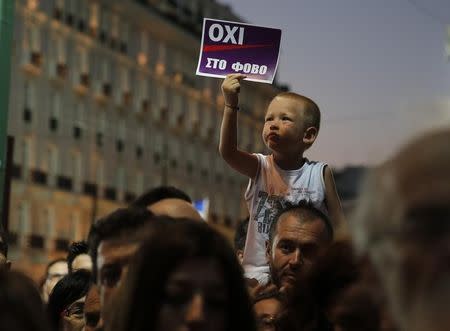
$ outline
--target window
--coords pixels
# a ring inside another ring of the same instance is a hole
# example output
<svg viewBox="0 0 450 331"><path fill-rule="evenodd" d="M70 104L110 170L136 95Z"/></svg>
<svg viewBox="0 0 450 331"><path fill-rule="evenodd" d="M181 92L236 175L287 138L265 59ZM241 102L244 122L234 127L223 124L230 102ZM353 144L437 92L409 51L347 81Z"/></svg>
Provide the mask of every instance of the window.
<svg viewBox="0 0 450 331"><path fill-rule="evenodd" d="M55 176L58 174L59 170L59 155L58 150L55 146L51 146L47 148L48 162L48 171L49 175L51 175Z"/></svg>
<svg viewBox="0 0 450 331"><path fill-rule="evenodd" d="M31 123L33 118L33 111L36 105L36 94L34 82L30 81L25 81L24 88L24 101L23 118L24 122L29 123Z"/></svg>
<svg viewBox="0 0 450 331"><path fill-rule="evenodd" d="M34 160L34 146L33 141L31 137L28 137L23 140L23 150L22 148L23 154L23 163L24 173L28 173L29 170L33 168L35 163Z"/></svg>
<svg viewBox="0 0 450 331"><path fill-rule="evenodd" d="M143 193L144 189L144 175L142 171L138 171L136 175L136 183L135 190L138 195Z"/></svg>
<svg viewBox="0 0 450 331"><path fill-rule="evenodd" d="M79 151L72 153L72 163L73 171L72 175L75 189L77 191L81 191L81 187L83 172L82 157Z"/></svg>
<svg viewBox="0 0 450 331"><path fill-rule="evenodd" d="M105 112L101 112L99 116L98 127L98 129L96 137L96 143L98 147L99 147L103 146L107 123L106 120L106 116Z"/></svg>
<svg viewBox="0 0 450 331"><path fill-rule="evenodd" d="M59 92L55 90L51 92L51 105L50 110L49 125L49 129L52 131L57 131L59 123L61 104L62 106L61 100L61 96Z"/></svg>
<svg viewBox="0 0 450 331"><path fill-rule="evenodd" d="M79 102L76 107L76 110L74 118L75 118L73 131L74 137L75 139L79 139L82 137L82 133L84 125L85 111L86 113L84 102Z"/></svg>
<svg viewBox="0 0 450 331"><path fill-rule="evenodd" d="M117 170L117 179L116 186L118 191L122 193L124 193L126 190L126 177L125 170L123 166L119 166Z"/></svg>
<svg viewBox="0 0 450 331"><path fill-rule="evenodd" d="M89 5L89 27L90 33L92 36L96 36L98 31L99 25L99 7L98 3L94 2L90 2Z"/></svg>
<svg viewBox="0 0 450 331"><path fill-rule="evenodd" d="M102 159L98 159L96 171L96 181L99 187L102 188L104 187L105 181L104 161L103 159Z"/></svg>
<svg viewBox="0 0 450 331"><path fill-rule="evenodd" d="M30 206L28 202L26 201L22 201L19 207L17 223L15 224L11 224L11 232L15 232L19 234L26 235L30 232Z"/></svg>
<svg viewBox="0 0 450 331"><path fill-rule="evenodd" d="M111 30L110 27L110 15L106 8L101 8L100 21L100 29L99 36L100 40L102 43L106 43L107 39L107 32Z"/></svg>
<svg viewBox="0 0 450 331"><path fill-rule="evenodd" d="M71 239L75 241L78 241L82 239L81 230L80 232L81 221L80 212L78 211L73 211L71 217L71 229L70 234L68 239Z"/></svg>

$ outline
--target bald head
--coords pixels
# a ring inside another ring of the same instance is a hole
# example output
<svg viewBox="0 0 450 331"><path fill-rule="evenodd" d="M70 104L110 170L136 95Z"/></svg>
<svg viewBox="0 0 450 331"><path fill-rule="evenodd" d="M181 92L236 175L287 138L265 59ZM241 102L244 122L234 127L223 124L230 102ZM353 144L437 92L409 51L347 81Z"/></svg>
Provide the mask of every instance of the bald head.
<svg viewBox="0 0 450 331"><path fill-rule="evenodd" d="M167 198L159 201L147 207L149 210L156 215L161 215L169 216L175 218L187 218L201 221L203 220L200 215L197 211L192 204L184 200L175 198Z"/></svg>

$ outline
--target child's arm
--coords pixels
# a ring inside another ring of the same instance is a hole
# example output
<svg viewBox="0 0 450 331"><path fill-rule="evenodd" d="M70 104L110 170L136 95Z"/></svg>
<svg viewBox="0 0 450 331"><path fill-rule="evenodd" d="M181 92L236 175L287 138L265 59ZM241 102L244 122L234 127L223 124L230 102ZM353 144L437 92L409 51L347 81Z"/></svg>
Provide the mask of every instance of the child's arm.
<svg viewBox="0 0 450 331"><path fill-rule="evenodd" d="M253 179L256 175L258 167L258 161L255 155L242 151L237 148L237 118L238 96L240 89L240 82L247 76L240 74L232 74L227 76L222 84L222 90L225 101L225 105L224 109L220 135L219 151L224 160L233 168L239 172Z"/></svg>
<svg viewBox="0 0 450 331"><path fill-rule="evenodd" d="M332 172L329 166L326 166L324 171L325 193L326 203L330 218L336 233L338 232L340 233L346 230L346 223L342 208L335 184Z"/></svg>

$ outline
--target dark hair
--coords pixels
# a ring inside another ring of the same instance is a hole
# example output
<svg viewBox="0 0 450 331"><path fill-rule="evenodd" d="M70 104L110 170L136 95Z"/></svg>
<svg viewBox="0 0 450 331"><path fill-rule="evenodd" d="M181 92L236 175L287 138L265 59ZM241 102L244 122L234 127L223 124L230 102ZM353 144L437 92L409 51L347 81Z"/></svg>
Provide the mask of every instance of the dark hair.
<svg viewBox="0 0 450 331"><path fill-rule="evenodd" d="M275 299L281 301L279 302L283 302L285 299L285 294L281 293L278 288L272 288L271 290L267 291L263 291L255 295L252 300L253 304L253 305L260 301L268 299Z"/></svg>
<svg viewBox="0 0 450 331"><path fill-rule="evenodd" d="M191 199L186 193L179 189L172 186L159 186L148 191L142 194L134 200L131 204L131 206L143 207L147 207L155 203L164 199L170 199L168 198L176 199L180 199L192 203Z"/></svg>
<svg viewBox="0 0 450 331"><path fill-rule="evenodd" d="M59 258L55 259L51 261L47 264L45 276L46 278L48 275L49 269L55 264L61 262L66 262L67 264L67 260L64 258Z"/></svg>
<svg viewBox="0 0 450 331"><path fill-rule="evenodd" d="M247 231L248 231L249 217L247 217L247 218L241 221L238 225L235 232L234 241L234 246L235 250L244 250L246 241Z"/></svg>
<svg viewBox="0 0 450 331"><path fill-rule="evenodd" d="M110 314L113 318L106 330L125 331L153 330L162 304L166 298L166 283L173 271L185 261L191 258L211 258L218 262L227 288L229 302L226 313L227 331L255 331L255 326L252 308L244 281L241 268L230 245L221 235L204 223L186 219L182 219L167 223L165 227L160 227L153 232L141 246L130 267L126 281L126 286L121 286L117 298L122 301L116 303L113 308L117 310ZM139 304L146 301L145 305Z"/></svg>
<svg viewBox="0 0 450 331"><path fill-rule="evenodd" d="M70 246L68 252L67 258L68 268L69 273L72 273L72 264L75 259L78 255L87 254L88 254L89 249L88 244L84 241L81 241L77 242L73 242Z"/></svg>
<svg viewBox="0 0 450 331"><path fill-rule="evenodd" d="M132 234L147 223L152 217L152 213L145 208L135 206L131 206L127 208L121 208L98 220L92 225L88 235L89 251L92 259L93 267L93 276L96 280L97 268L97 250L102 240L117 239Z"/></svg>
<svg viewBox="0 0 450 331"><path fill-rule="evenodd" d="M48 331L49 328L42 300L38 290L33 281L22 273L16 271L0 270L0 324L2 330L15 331Z"/></svg>
<svg viewBox="0 0 450 331"><path fill-rule="evenodd" d="M58 330L61 322L61 316L65 309L69 307L74 302L86 295L91 285L91 272L84 270L79 270L63 277L55 286L50 294L47 307L49 319L54 330Z"/></svg>
<svg viewBox="0 0 450 331"><path fill-rule="evenodd" d="M269 233L269 242L272 243L277 226L278 223L281 216L287 213L291 213L297 216L300 222L310 222L316 219L320 219L324 224L326 228L328 236L331 242L334 236L334 232L333 227L328 217L321 211L315 207L312 203L302 200L297 204L290 204L286 207L279 211L270 226Z"/></svg>
<svg viewBox="0 0 450 331"><path fill-rule="evenodd" d="M300 102L304 103L306 106L303 113L305 128L311 127L315 127L319 132L320 126L321 116L320 109L316 103L311 99L305 96L292 92L282 92L275 97L282 97L291 99Z"/></svg>

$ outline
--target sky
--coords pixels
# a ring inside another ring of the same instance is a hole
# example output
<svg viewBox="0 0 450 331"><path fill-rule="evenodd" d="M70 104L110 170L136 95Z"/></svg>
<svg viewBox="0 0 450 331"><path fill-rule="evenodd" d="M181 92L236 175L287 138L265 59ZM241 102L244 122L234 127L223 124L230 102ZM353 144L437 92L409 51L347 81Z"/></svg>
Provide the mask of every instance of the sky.
<svg viewBox="0 0 450 331"><path fill-rule="evenodd" d="M338 168L355 165L373 165L382 162L411 138L431 129L450 124L450 62L446 55L447 26L450 22L450 0L218 0L223 4L228 4L238 16L252 24L282 28L282 44L277 77L279 83L289 85L291 90L313 98L320 106L322 113L321 131L314 145L306 156L311 159L324 161Z"/></svg>

